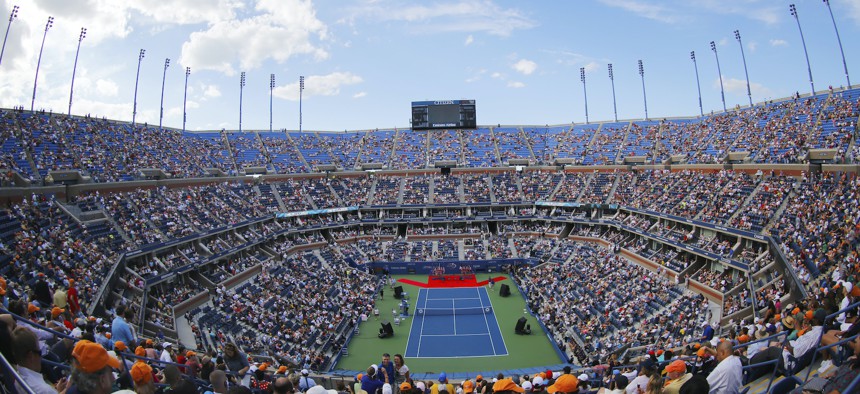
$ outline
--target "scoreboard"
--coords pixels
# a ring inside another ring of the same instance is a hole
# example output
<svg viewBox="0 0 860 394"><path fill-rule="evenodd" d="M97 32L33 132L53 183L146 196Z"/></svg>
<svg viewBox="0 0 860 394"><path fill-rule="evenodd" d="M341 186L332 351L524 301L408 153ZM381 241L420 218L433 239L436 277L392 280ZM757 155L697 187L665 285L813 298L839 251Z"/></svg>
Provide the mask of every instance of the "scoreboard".
<svg viewBox="0 0 860 394"><path fill-rule="evenodd" d="M476 129L475 100L438 100L436 101L422 101L412 102L412 130L438 129Z"/></svg>

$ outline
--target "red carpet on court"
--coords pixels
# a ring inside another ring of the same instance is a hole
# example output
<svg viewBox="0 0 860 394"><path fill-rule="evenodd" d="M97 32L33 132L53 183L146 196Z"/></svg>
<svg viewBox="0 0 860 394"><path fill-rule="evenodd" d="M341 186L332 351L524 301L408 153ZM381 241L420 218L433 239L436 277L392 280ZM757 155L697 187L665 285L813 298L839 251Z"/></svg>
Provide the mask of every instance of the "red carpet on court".
<svg viewBox="0 0 860 394"><path fill-rule="evenodd" d="M457 275L446 275L444 278L435 276L429 276L427 283L420 282L408 279L398 279L399 282L419 287L420 288L448 288L471 287L479 287L488 285L488 280L478 282L474 275L463 276ZM498 276L493 278L496 283L507 279L503 276Z"/></svg>

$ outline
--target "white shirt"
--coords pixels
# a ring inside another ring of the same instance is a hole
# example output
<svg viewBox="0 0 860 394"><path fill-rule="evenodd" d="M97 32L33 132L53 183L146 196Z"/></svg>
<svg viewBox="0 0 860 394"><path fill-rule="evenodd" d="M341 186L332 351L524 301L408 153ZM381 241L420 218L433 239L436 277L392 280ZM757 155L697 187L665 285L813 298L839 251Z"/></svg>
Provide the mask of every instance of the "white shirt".
<svg viewBox="0 0 860 394"><path fill-rule="evenodd" d="M742 364L738 357L731 355L719 363L715 369L711 372L707 378L710 388L709 394L737 394L743 385Z"/></svg>
<svg viewBox="0 0 860 394"><path fill-rule="evenodd" d="M55 388L46 382L42 374L22 366L17 366L17 371L27 385L37 394L58 394ZM18 392L25 392L22 387L20 387L18 381L15 384Z"/></svg>
<svg viewBox="0 0 860 394"><path fill-rule="evenodd" d="M649 377L645 375L641 375L630 381L625 390L627 394L637 394L637 388L641 387L643 391L647 391L647 387L649 382Z"/></svg>
<svg viewBox="0 0 860 394"><path fill-rule="evenodd" d="M765 342L755 342L757 343L750 344L747 348L747 358L751 358L764 348L766 347L767 343Z"/></svg>
<svg viewBox="0 0 860 394"><path fill-rule="evenodd" d="M166 350L163 350L160 356L160 360L166 362L174 362L169 352L165 349Z"/></svg>
<svg viewBox="0 0 860 394"><path fill-rule="evenodd" d="M810 330L794 341L790 341L791 346L793 347L793 354L795 358L799 358L812 348L817 346L823 330L823 326L813 326Z"/></svg>

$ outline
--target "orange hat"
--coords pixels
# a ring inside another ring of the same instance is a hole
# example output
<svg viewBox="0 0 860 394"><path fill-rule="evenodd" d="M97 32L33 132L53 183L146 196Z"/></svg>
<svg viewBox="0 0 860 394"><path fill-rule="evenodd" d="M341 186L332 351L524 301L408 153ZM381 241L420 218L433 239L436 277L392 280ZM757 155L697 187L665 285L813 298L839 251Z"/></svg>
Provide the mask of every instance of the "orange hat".
<svg viewBox="0 0 860 394"><path fill-rule="evenodd" d="M263 362L265 363L260 364L260 365L257 370L266 371L269 365L270 364Z"/></svg>
<svg viewBox="0 0 860 394"><path fill-rule="evenodd" d="M411 384L407 381L402 382L399 387L401 392L405 392L411 390L412 388ZM465 381L464 383L464 388L465 386Z"/></svg>
<svg viewBox="0 0 860 394"><path fill-rule="evenodd" d="M32 314L33 313L41 310L40 309L40 308L35 305L31 303L29 304L28 305L28 313Z"/></svg>
<svg viewBox="0 0 860 394"><path fill-rule="evenodd" d="M154 344L153 343L152 339L148 339L145 341L146 345L150 346Z"/></svg>
<svg viewBox="0 0 860 394"><path fill-rule="evenodd" d="M795 307L792 311L791 313L792 315L796 315L800 313L801 311L799 307Z"/></svg>
<svg viewBox="0 0 860 394"><path fill-rule="evenodd" d="M153 377L152 373L152 369L149 365L139 359L137 362L135 362L130 371L131 376L136 385L140 385L145 384L151 381Z"/></svg>
<svg viewBox="0 0 860 394"><path fill-rule="evenodd" d="M805 316L804 316L806 320L812 320L814 316L814 312L812 310L808 310L807 312L806 310Z"/></svg>
<svg viewBox="0 0 860 394"><path fill-rule="evenodd" d="M107 339L111 339L111 333L106 333L104 334Z"/></svg>
<svg viewBox="0 0 860 394"><path fill-rule="evenodd" d="M128 348L126 344L122 341L116 341L114 345L114 348L116 351L123 352L127 350L128 350Z"/></svg>
<svg viewBox="0 0 860 394"><path fill-rule="evenodd" d="M358 380L358 381L362 380L362 379L364 375L361 373L360 373L356 376L356 380Z"/></svg>
<svg viewBox="0 0 860 394"><path fill-rule="evenodd" d="M700 343L696 343L693 345L694 349L698 349L697 350L701 348L701 344Z"/></svg>
<svg viewBox="0 0 860 394"><path fill-rule="evenodd" d="M775 314L774 318L776 322L781 320L781 314Z"/></svg>
<svg viewBox="0 0 860 394"><path fill-rule="evenodd" d="M5 296L6 294L6 288L4 287L0 287L0 296Z"/></svg>
<svg viewBox="0 0 860 394"><path fill-rule="evenodd" d="M146 350L142 346L138 346L135 350L135 355L141 357L145 357L146 355Z"/></svg>
<svg viewBox="0 0 860 394"><path fill-rule="evenodd" d="M0 288L5 289L6 289L7 285L5 278L1 277L0 278Z"/></svg>
<svg viewBox="0 0 860 394"><path fill-rule="evenodd" d="M512 378L507 378L499 380L494 384L493 389L494 392L505 391L514 391L520 393L524 393L524 389L513 382Z"/></svg>
<svg viewBox="0 0 860 394"><path fill-rule="evenodd" d="M192 351L187 351L186 353L186 357L188 358L196 356L196 353Z"/></svg>
<svg viewBox="0 0 860 394"><path fill-rule="evenodd" d="M671 363L664 368L663 373L676 372L686 372L686 365L684 361L682 360L676 360Z"/></svg>
<svg viewBox="0 0 860 394"><path fill-rule="evenodd" d="M465 380L463 383L463 392L466 393L472 393L474 390L474 383L470 380ZM401 391L405 391L402 386L401 384ZM411 389L411 385L410 387L406 390ZM406 385L409 382L405 382Z"/></svg>
<svg viewBox="0 0 860 394"><path fill-rule="evenodd" d="M482 375L480 375L480 374L476 376L476 381L482 381L483 378Z"/></svg>
<svg viewBox="0 0 860 394"><path fill-rule="evenodd" d="M65 312L65 309L59 308L60 307L55 307L51 310L52 318L56 318L59 315Z"/></svg>
<svg viewBox="0 0 860 394"><path fill-rule="evenodd" d="M96 317L92 316L89 316L88 319L90 321L95 321L97 320Z"/></svg>
<svg viewBox="0 0 860 394"><path fill-rule="evenodd" d="M542 379L546 379L546 374L545 372L541 372L537 375L540 376Z"/></svg>
<svg viewBox="0 0 860 394"><path fill-rule="evenodd" d="M739 344L740 343L745 343L749 342L750 338L749 335L745 334L744 334L738 337Z"/></svg>
<svg viewBox="0 0 860 394"><path fill-rule="evenodd" d="M557 379L553 385L547 387L547 391L549 394L553 394L557 392L567 393L574 392L578 389L578 378L570 374L563 374Z"/></svg>
<svg viewBox="0 0 860 394"><path fill-rule="evenodd" d="M707 348L701 347L697 352L698 357L704 358L707 356L706 349Z"/></svg>
<svg viewBox="0 0 860 394"><path fill-rule="evenodd" d="M93 373L98 372L109 366L112 368L120 368L120 363L118 359L109 355L105 349L99 344L88 341L79 341L71 354L78 361L77 368L87 373Z"/></svg>
<svg viewBox="0 0 860 394"><path fill-rule="evenodd" d="M287 367L283 365L279 367L277 371L277 374L285 374L287 371Z"/></svg>
<svg viewBox="0 0 860 394"><path fill-rule="evenodd" d="M659 356L663 355L664 351L661 349L660 349L656 351L656 355Z"/></svg>
<svg viewBox="0 0 860 394"><path fill-rule="evenodd" d="M70 287L75 285L75 280L70 278L69 280L68 278L69 285Z"/></svg>

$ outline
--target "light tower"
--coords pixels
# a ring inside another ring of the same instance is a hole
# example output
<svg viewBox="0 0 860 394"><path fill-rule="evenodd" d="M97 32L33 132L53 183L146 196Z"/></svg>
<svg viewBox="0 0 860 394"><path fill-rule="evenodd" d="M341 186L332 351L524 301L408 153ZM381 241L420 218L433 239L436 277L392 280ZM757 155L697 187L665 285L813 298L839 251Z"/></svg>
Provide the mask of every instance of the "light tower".
<svg viewBox="0 0 860 394"><path fill-rule="evenodd" d="M752 101L750 85L744 51L739 30L735 30L734 33L735 37L738 42L740 46L744 68L745 73L747 90L749 99L750 107L754 106Z"/></svg>
<svg viewBox="0 0 860 394"><path fill-rule="evenodd" d="M795 4L790 4L790 12L792 16L796 19L797 24L800 34L807 64L808 70L809 79L813 96L815 93L813 78L807 49L805 44L805 40L803 34Z"/></svg>
<svg viewBox="0 0 860 394"><path fill-rule="evenodd" d="M11 26L12 21L17 18L17 14L20 6L14 5L9 17L9 21L5 35L3 43L2 49L0 49L0 64L2 63L2 59L9 33Z"/></svg>
<svg viewBox="0 0 860 394"><path fill-rule="evenodd" d="M638 71L640 75L642 83L643 93L643 98L645 113L645 120L649 120L648 112L647 107L647 99L644 78L644 69L642 59L638 60Z"/></svg>
<svg viewBox="0 0 860 394"><path fill-rule="evenodd" d="M145 56L145 49L140 49L139 53L139 57L137 70L136 77L134 94L133 109L132 126L134 126L136 121L137 97L139 77L140 68L142 60Z"/></svg>
<svg viewBox="0 0 860 394"><path fill-rule="evenodd" d="M79 41L77 47L73 69L72 79L71 80L70 95L68 111L68 116L72 115L71 114L71 110L73 98L74 83L75 79L76 69L81 43L86 34L87 29L82 26L79 37Z"/></svg>
<svg viewBox="0 0 860 394"><path fill-rule="evenodd" d="M169 68L170 60L171 59L167 58L165 60L163 72L163 76L161 92L160 107L159 130L162 130L162 124L164 113L163 105L166 76L167 69Z"/></svg>
<svg viewBox="0 0 860 394"><path fill-rule="evenodd" d="M727 111L726 106L724 92L723 83L720 65L716 45L714 41L710 41L710 46L715 55L718 70L721 93L721 98L724 110Z"/></svg>
<svg viewBox="0 0 860 394"><path fill-rule="evenodd" d="M186 111L187 97L188 79L190 75L191 71L190 67L186 67L185 74L185 85L183 103L183 126L182 130L184 134L186 127L187 114Z"/></svg>
<svg viewBox="0 0 860 394"><path fill-rule="evenodd" d="M616 123L617 121L617 112L616 99L614 83L613 65L610 62L608 65L608 72L609 78L611 82L612 90L613 103L614 119Z"/></svg>
<svg viewBox="0 0 860 394"><path fill-rule="evenodd" d="M588 114L587 97L586 85L585 72L585 68L581 66L580 71L581 77L581 81L583 85L583 89L585 102L585 110L586 124L590 123L589 122Z"/></svg>
<svg viewBox="0 0 860 394"><path fill-rule="evenodd" d="M54 19L52 16L49 16L44 30L43 39L41 43L38 60L37 61L36 73L35 75L33 93L31 103L31 111L35 110L34 109L34 105L36 94L38 78L40 66L41 59L43 51L45 41L48 30L52 27Z"/></svg>
<svg viewBox="0 0 860 394"><path fill-rule="evenodd" d="M242 130L242 109L243 93L243 89L246 83L246 73L243 71L240 76L240 92L239 115L239 131L241 134Z"/></svg>
<svg viewBox="0 0 860 394"><path fill-rule="evenodd" d="M695 52L696 51L691 51L690 53L690 57L693 62L695 71L697 87L698 95L698 101L700 109L700 115L704 116L703 115L703 109L700 84L699 76L696 59Z"/></svg>

